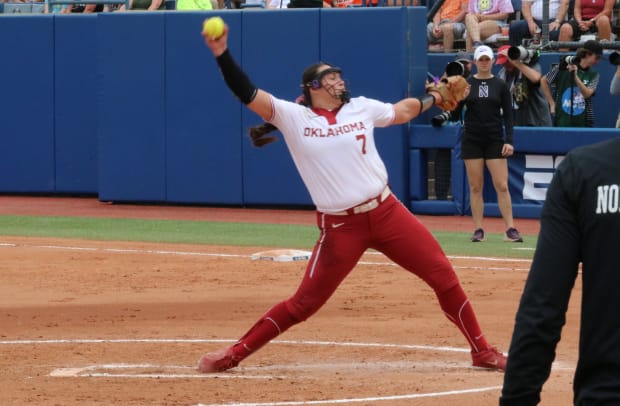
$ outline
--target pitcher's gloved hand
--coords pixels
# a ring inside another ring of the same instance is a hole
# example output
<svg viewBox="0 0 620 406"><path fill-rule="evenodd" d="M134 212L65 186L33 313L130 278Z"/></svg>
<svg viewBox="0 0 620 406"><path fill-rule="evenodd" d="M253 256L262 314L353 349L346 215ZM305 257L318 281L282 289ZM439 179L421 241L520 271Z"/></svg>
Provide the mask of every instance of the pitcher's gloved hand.
<svg viewBox="0 0 620 406"><path fill-rule="evenodd" d="M470 90L470 86L462 76L448 76L450 77L443 78L437 82L427 82L426 87L426 93L433 92L438 92L441 96L441 102L435 104L444 111L450 111L455 109L460 101L466 98Z"/></svg>

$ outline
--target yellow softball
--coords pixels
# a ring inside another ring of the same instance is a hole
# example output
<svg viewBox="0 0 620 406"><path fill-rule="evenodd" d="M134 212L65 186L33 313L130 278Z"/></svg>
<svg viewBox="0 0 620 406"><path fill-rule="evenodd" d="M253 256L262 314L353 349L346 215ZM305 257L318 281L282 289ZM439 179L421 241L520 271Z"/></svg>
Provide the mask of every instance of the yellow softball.
<svg viewBox="0 0 620 406"><path fill-rule="evenodd" d="M221 17L212 17L205 20L203 24L203 28L202 32L212 39L217 39L223 34L224 30L225 23Z"/></svg>

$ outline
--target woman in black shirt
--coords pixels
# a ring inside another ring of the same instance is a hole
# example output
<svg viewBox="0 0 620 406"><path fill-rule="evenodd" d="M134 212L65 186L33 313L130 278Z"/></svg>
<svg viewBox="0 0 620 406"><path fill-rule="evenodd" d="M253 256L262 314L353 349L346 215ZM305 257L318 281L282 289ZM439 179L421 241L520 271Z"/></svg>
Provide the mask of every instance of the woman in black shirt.
<svg viewBox="0 0 620 406"><path fill-rule="evenodd" d="M482 45L475 49L474 60L478 72L468 79L471 86L471 91L463 103L466 108L464 119L464 128L461 146L461 156L465 164L470 191L470 203L475 230L471 238L472 242L484 241L484 231L482 227L484 213L483 188L485 163L491 175L494 187L497 193L498 206L506 226L505 240L512 242L524 242L513 223L512 206L508 186L508 168L506 158L514 154L513 139L513 123L511 97L509 89L506 83L492 74L494 56L490 47Z"/></svg>

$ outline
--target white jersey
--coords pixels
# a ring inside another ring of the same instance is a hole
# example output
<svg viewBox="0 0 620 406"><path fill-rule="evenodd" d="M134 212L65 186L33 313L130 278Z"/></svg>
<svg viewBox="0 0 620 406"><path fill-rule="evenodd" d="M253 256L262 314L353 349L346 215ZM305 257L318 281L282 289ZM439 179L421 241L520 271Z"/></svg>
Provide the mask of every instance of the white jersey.
<svg viewBox="0 0 620 406"><path fill-rule="evenodd" d="M322 109L313 109L272 96L274 116L269 121L277 127L283 135L292 157L318 211L329 213L339 212L360 204L381 194L387 184L387 170L375 146L374 127L388 127L393 121L395 116L394 105L362 97L353 98L339 109L333 112Z"/></svg>

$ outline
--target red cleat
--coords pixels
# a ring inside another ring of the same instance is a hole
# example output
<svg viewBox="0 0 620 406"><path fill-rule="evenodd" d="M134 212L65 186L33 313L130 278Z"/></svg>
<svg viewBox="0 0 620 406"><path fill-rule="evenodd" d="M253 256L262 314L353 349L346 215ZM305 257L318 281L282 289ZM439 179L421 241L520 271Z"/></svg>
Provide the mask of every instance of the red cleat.
<svg viewBox="0 0 620 406"><path fill-rule="evenodd" d="M496 370L505 371L506 367L507 357L502 353L496 349L491 346L489 349L481 351L477 353L472 353L473 366L475 367Z"/></svg>
<svg viewBox="0 0 620 406"><path fill-rule="evenodd" d="M235 356L231 346L215 352L206 354L201 357L198 368L199 371L204 373L221 372L236 367L241 360Z"/></svg>

